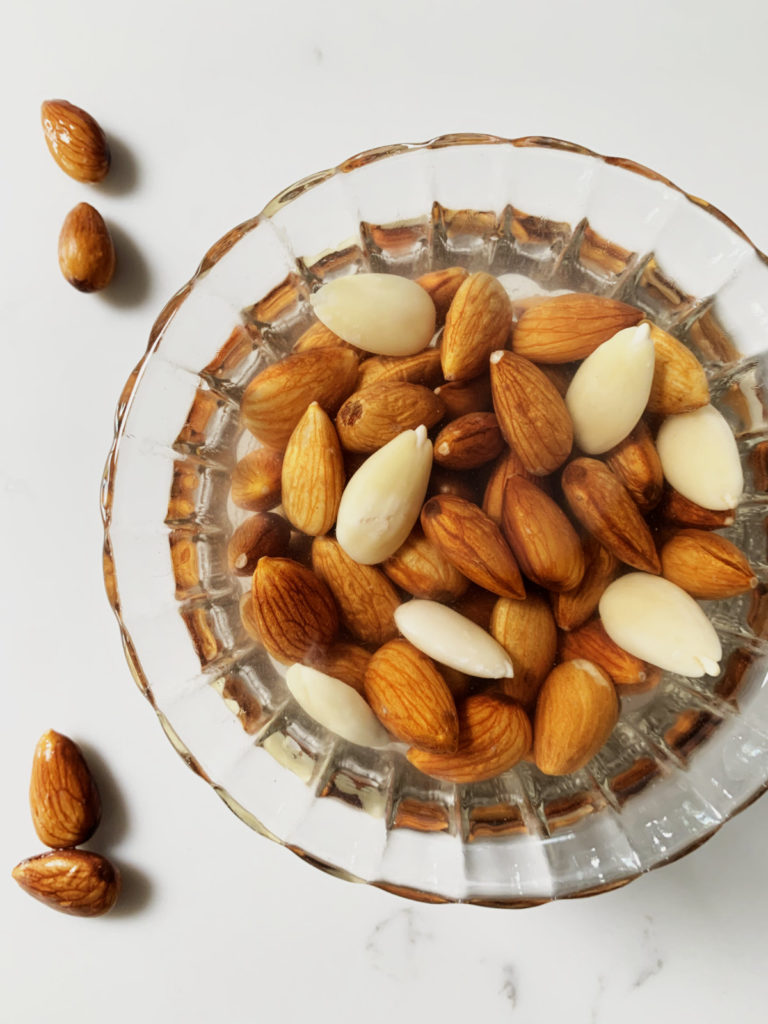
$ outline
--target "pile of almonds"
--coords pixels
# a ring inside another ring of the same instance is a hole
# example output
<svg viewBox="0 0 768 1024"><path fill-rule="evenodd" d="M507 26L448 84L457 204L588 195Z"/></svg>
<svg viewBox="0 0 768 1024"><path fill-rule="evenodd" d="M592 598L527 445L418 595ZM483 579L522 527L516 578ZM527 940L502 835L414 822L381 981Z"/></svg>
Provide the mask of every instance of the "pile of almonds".
<svg viewBox="0 0 768 1024"><path fill-rule="evenodd" d="M605 743L619 717L619 692L653 687L665 670L689 676L719 673L720 642L698 599L729 599L757 583L748 560L718 529L730 525L744 485L733 431L711 403L703 367L687 347L624 302L587 293L543 294L533 281L514 274L499 278L454 267L412 280L394 275L362 274L331 280L311 297L317 321L299 338L291 354L259 373L243 392L242 423L261 444L234 467L230 494L235 505L252 513L234 532L229 543L229 569L252 580L240 606L244 625L274 659L287 666L286 685L308 714L345 739L375 747L402 741L411 764L430 776L458 783L490 779L526 758L550 776L583 768Z"/></svg>

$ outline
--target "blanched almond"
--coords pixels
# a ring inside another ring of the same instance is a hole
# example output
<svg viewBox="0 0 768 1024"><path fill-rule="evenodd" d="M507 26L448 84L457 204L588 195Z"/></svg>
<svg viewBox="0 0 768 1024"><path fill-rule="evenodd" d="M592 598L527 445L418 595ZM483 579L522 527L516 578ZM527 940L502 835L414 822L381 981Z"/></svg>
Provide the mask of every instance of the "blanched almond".
<svg viewBox="0 0 768 1024"><path fill-rule="evenodd" d="M292 664L286 672L286 684L293 697L309 716L331 731L353 743L376 748L387 746L390 741L390 737L361 695L348 684L304 664Z"/></svg>
<svg viewBox="0 0 768 1024"><path fill-rule="evenodd" d="M486 632L473 622L446 606L433 601L413 600L400 605L395 614L395 620L400 631L416 647L437 661L471 675L483 678L498 679L513 676L514 669L503 647Z"/></svg>
<svg viewBox="0 0 768 1024"><path fill-rule="evenodd" d="M720 412L710 404L690 412L667 417L658 432L656 445L666 480L683 496L707 509L720 510L732 509L737 506L742 494L744 482L738 449L732 430Z"/></svg>

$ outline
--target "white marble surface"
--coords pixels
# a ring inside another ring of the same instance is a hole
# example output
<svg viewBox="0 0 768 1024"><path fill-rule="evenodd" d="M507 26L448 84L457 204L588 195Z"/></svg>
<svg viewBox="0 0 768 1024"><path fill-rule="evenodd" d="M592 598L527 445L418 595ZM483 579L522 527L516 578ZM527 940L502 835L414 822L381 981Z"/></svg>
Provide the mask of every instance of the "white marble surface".
<svg viewBox="0 0 768 1024"><path fill-rule="evenodd" d="M102 585L98 489L117 397L165 300L187 279L208 245L293 180L370 146L460 130L553 135L640 160L719 206L768 249L764 61L768 11L756 0L613 3L428 2L255 4L240 0L116 3L31 1L4 8L0 74L4 102L0 148L0 321L3 361L0 503L4 539L0 631L2 656L0 890L0 1020L14 1024L151 1021L366 1020L570 1021L574 1024L632 1024L650 1019L755 1022L765 1020L768 808L760 801L692 856L610 895L519 912L418 905L325 876L244 827L174 753L130 678ZM28 768L36 738L50 726L75 737L91 757L104 793L105 820L92 845L115 858L126 875L125 897L110 917L90 922L57 915L26 897L9 878L13 863L39 850L27 809ZM102 187L80 186L57 170L45 150L37 116L41 99L62 96L97 115L113 141L115 169ZM104 296L80 296L62 281L56 263L56 238L64 214L81 199L95 202L113 228L122 268Z"/></svg>

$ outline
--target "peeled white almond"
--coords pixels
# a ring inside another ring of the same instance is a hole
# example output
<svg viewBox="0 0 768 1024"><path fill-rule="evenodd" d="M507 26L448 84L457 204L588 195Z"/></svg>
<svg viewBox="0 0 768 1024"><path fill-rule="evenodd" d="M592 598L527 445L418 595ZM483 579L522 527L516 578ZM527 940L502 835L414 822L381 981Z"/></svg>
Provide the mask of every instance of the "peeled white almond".
<svg viewBox="0 0 768 1024"><path fill-rule="evenodd" d="M643 573L630 573L609 584L599 601L599 611L603 626L611 639L630 654L665 670L689 677L719 674L719 662L722 656L721 644L712 624L698 603L677 585L661 577Z"/></svg>
<svg viewBox="0 0 768 1024"><path fill-rule="evenodd" d="M492 636L471 620L439 602L427 600L415 599L400 605L394 613L395 623L404 637L420 650L440 663L473 676L495 679L513 676L513 667L505 650Z"/></svg>
<svg viewBox="0 0 768 1024"><path fill-rule="evenodd" d="M361 695L350 686L342 681L303 664L295 663L289 667L286 673L286 683L290 692L306 713L326 728L351 742L370 747L380 747L388 745L391 739Z"/></svg>
<svg viewBox="0 0 768 1024"><path fill-rule="evenodd" d="M649 398L655 363L655 352L648 323L621 330L601 345L582 362L566 393L565 402L573 422L576 445L587 454L599 454L609 450L626 438L640 420Z"/></svg>
<svg viewBox="0 0 768 1024"><path fill-rule="evenodd" d="M424 424L415 429L404 431L369 457L351 478L343 491L336 523L336 538L345 552L358 563L370 565L382 562L397 550L406 539L417 520L425 497L432 465L432 446Z"/></svg>
<svg viewBox="0 0 768 1024"><path fill-rule="evenodd" d="M664 475L673 488L692 502L711 510L735 509L741 497L744 485L743 474L737 446L732 430L720 412L710 404L690 412L668 416L659 429L656 444Z"/></svg>
<svg viewBox="0 0 768 1024"><path fill-rule="evenodd" d="M436 314L434 303L424 288L407 278L391 274L362 273L329 281L310 297L310 301L316 315L321 322L344 340L368 352L396 356L413 354L427 347L435 332Z"/></svg>

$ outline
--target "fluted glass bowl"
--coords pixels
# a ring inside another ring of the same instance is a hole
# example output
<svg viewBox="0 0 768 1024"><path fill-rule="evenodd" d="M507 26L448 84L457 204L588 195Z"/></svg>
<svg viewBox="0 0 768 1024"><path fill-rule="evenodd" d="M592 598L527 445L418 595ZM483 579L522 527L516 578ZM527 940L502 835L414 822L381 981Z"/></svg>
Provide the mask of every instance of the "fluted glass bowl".
<svg viewBox="0 0 768 1024"><path fill-rule="evenodd" d="M366 152L295 184L211 247L193 278L168 303L153 326L147 352L122 391L103 486L105 579L131 669L177 751L244 822L325 870L414 898L517 907L612 889L695 848L768 786L768 615L765 526L768 509L768 454L764 384L768 333L768 269L765 258L726 216L645 167L556 140L452 134L421 145L397 145ZM254 373L284 355L312 319L308 297L324 280L367 269L415 276L447 265L530 275L549 287L592 291L625 299L693 348L706 366L714 403L733 426L744 465L746 492L729 535L750 555L760 582L750 595L706 605L721 638L724 654L719 678L689 679L667 673L654 691L622 700L622 715L609 741L585 769L565 777L545 777L527 762L489 782L459 785L429 779L407 763L400 747L373 751L341 740L308 717L288 694L282 671L240 625L239 598L249 583L227 572L226 541L245 515L228 500L229 476L236 459L256 443L239 426L238 399Z"/></svg>

